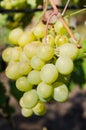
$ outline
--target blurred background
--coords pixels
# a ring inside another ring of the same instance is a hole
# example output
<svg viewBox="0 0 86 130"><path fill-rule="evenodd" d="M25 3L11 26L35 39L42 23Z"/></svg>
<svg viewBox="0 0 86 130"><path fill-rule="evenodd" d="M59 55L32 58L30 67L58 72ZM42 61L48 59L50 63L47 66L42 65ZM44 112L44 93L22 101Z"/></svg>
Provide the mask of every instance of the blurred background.
<svg viewBox="0 0 86 130"><path fill-rule="evenodd" d="M0 0L0 130L52 130L85 130L86 128L86 53L85 51L85 55L80 55L77 60L74 61L75 67L70 78L69 85L68 85L70 93L69 94L69 100L64 103L57 103L54 101L51 102L46 104L47 110L47 112L45 116L39 117L34 115L30 118L26 118L21 115L20 108L18 101L22 95L22 93L16 89L15 84L15 82L10 80L6 77L4 72L6 67L6 63L2 60L2 53L5 48L10 45L9 44L8 37L9 33L13 28L21 26L24 28L28 28L34 26L38 18L42 12L41 10L40 12L40 8L42 8L43 1L41 0L27 0L27 2L23 3L26 0L21 0L17 1L16 5L12 7L11 1L13 0ZM82 45L86 45L86 0L70 0L70 2L66 11L65 16L68 16L70 22L70 26L72 30L72 31L77 32L80 34L80 44ZM63 9L67 1L68 0L54 0L55 3L58 7L61 13ZM19 13L16 13L16 10L20 10ZM75 12L79 12L80 13L75 13Z"/></svg>

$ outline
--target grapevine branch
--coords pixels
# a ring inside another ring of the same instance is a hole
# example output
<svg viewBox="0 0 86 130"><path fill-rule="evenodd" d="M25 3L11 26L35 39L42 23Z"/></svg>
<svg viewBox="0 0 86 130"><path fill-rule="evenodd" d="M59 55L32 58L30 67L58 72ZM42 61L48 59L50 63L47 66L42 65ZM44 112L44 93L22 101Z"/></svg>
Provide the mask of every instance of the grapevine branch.
<svg viewBox="0 0 86 130"><path fill-rule="evenodd" d="M82 48L81 47L78 43L78 42L72 32L64 19L61 14L58 10L58 9L53 1L54 0L49 0L50 3L53 8L54 11L53 14L58 16L58 17L63 24L66 29L71 37L78 48Z"/></svg>

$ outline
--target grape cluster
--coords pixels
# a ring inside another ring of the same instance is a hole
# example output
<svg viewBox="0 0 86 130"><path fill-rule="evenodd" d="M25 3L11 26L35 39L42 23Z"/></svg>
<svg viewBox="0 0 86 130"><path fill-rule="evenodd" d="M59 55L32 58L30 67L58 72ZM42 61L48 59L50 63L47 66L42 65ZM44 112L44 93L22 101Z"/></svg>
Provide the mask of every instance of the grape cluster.
<svg viewBox="0 0 86 130"><path fill-rule="evenodd" d="M24 6L26 3L25 4L26 0L18 0L20 1L16 0L3 0L3 2L2 0L0 4L1 6L2 7L6 9L10 9L17 8L25 7Z"/></svg>
<svg viewBox="0 0 86 130"><path fill-rule="evenodd" d="M36 7L37 1L35 0L30 0L32 1L28 0L2 0L0 3L1 7L5 8L6 9L13 9L17 8L15 9L24 8L29 5L32 9L33 8Z"/></svg>
<svg viewBox="0 0 86 130"><path fill-rule="evenodd" d="M69 93L68 90L67 84L74 67L73 61L77 58L79 51L79 50L74 43L70 42L70 37L65 29L65 28L62 23L58 20L57 21L53 26L51 26L48 30L47 36L45 33L46 26L42 23L38 23L36 26L29 30L24 30L20 28L16 28L11 31L9 35L9 40L12 46L9 47L4 50L2 55L4 62L5 60L8 64L5 72L7 77L13 80L16 80L16 85L17 89L23 92L23 94L21 98L19 103L20 103L22 115L26 117L29 117L34 114L38 115L42 115L45 114L46 110L45 103L54 100L58 102L65 102L68 98Z"/></svg>

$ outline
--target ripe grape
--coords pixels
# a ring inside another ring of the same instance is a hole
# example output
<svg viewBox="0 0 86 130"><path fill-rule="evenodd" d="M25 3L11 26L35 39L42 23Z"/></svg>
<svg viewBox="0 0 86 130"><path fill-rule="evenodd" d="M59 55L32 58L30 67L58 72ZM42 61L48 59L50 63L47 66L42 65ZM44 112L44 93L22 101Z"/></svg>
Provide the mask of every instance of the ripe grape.
<svg viewBox="0 0 86 130"><path fill-rule="evenodd" d="M31 58L36 55L38 46L40 46L38 45L42 43L39 41L35 41L31 43L24 46L24 51L25 55L29 58Z"/></svg>
<svg viewBox="0 0 86 130"><path fill-rule="evenodd" d="M23 101L23 97L21 97L19 101L19 105L23 108L26 108Z"/></svg>
<svg viewBox="0 0 86 130"><path fill-rule="evenodd" d="M24 91L28 91L32 89L33 86L32 85L29 81L27 77L23 76L24 77L19 77L21 78L17 79L16 84L17 89L24 92Z"/></svg>
<svg viewBox="0 0 86 130"><path fill-rule="evenodd" d="M45 61L47 61L53 58L54 54L54 48L49 45L45 44L43 44L39 46L37 50L37 56L41 59Z"/></svg>
<svg viewBox="0 0 86 130"><path fill-rule="evenodd" d="M45 33L45 25L41 23L40 23L34 27L33 32L33 33L37 39L43 38Z"/></svg>
<svg viewBox="0 0 86 130"><path fill-rule="evenodd" d="M16 47L18 46L14 47L13 46L11 56L11 60L15 61L19 61L20 60L20 56L22 52L22 48L20 47Z"/></svg>
<svg viewBox="0 0 86 130"><path fill-rule="evenodd" d="M54 82L55 82L58 77L58 71L56 66L52 64L46 64L46 66L45 64L41 70L40 75L40 76L43 82L50 84Z"/></svg>
<svg viewBox="0 0 86 130"><path fill-rule="evenodd" d="M36 56L32 57L32 58L30 62L31 67L36 70L42 70L40 69L44 66L45 62L38 57Z"/></svg>
<svg viewBox="0 0 86 130"><path fill-rule="evenodd" d="M28 75L28 74L32 69L32 68L29 63L28 61L20 61L18 64L19 73L22 75Z"/></svg>
<svg viewBox="0 0 86 130"><path fill-rule="evenodd" d="M35 40L35 38L32 32L26 32L28 31L24 32L23 32L21 36L20 36L18 40L18 44L21 46L25 46L25 45L30 43Z"/></svg>
<svg viewBox="0 0 86 130"><path fill-rule="evenodd" d="M22 98L23 103L26 109L27 108L32 108L33 107L37 104L38 100L38 95L35 89L32 89L32 90L25 92Z"/></svg>
<svg viewBox="0 0 86 130"><path fill-rule="evenodd" d="M41 81L40 75L40 71L34 70L33 70L29 73L28 78L29 82L32 84L36 85L40 83Z"/></svg>
<svg viewBox="0 0 86 130"><path fill-rule="evenodd" d="M42 44L48 44L53 47L54 45L54 37L50 34L47 35L47 36L43 38L42 42L44 43Z"/></svg>
<svg viewBox="0 0 86 130"><path fill-rule="evenodd" d="M73 70L74 67L73 62L69 57L64 56L60 56L56 61L56 66L59 72L60 73L64 75L66 75L70 74Z"/></svg>
<svg viewBox="0 0 86 130"><path fill-rule="evenodd" d="M14 62L9 64L8 65L5 72L7 77L13 80L15 80L19 78L20 76L21 78L21 74L19 72L19 64Z"/></svg>
<svg viewBox="0 0 86 130"><path fill-rule="evenodd" d="M30 60L25 54L23 50L22 53L21 53L19 61L28 61L26 62L30 63Z"/></svg>
<svg viewBox="0 0 86 130"><path fill-rule="evenodd" d="M37 92L39 96L40 97L46 99L50 99L48 98L52 97L53 93L53 89L52 85L49 85L43 82L41 82L37 87Z"/></svg>
<svg viewBox="0 0 86 130"><path fill-rule="evenodd" d="M64 55L67 56L73 60L78 56L79 50L76 46L75 44L65 44L59 47L59 53L60 55Z"/></svg>
<svg viewBox="0 0 86 130"><path fill-rule="evenodd" d="M66 33L67 32L62 22L58 19L57 18L57 22L54 24L54 28L56 33L61 35Z"/></svg>
<svg viewBox="0 0 86 130"><path fill-rule="evenodd" d="M20 28L16 28L12 30L9 35L9 39L10 43L17 45L18 45L18 41L19 37L23 34L23 30Z"/></svg>
<svg viewBox="0 0 86 130"><path fill-rule="evenodd" d="M60 46L69 42L68 39L69 38L65 35L56 35L55 40L55 42L56 46Z"/></svg>
<svg viewBox="0 0 86 130"><path fill-rule="evenodd" d="M33 111L35 114L40 116L45 114L46 112L46 108L43 102L39 101L36 105L37 106L33 107Z"/></svg>
<svg viewBox="0 0 86 130"><path fill-rule="evenodd" d="M68 94L68 89L66 85L62 83L57 83L57 87L54 88L54 92L53 96L54 100L58 101L59 102L63 102L67 100L68 98L69 92Z"/></svg>
<svg viewBox="0 0 86 130"><path fill-rule="evenodd" d="M5 49L2 54L2 57L5 62L9 62L11 59L12 49L13 48L9 47Z"/></svg>
<svg viewBox="0 0 86 130"><path fill-rule="evenodd" d="M24 117L29 117L33 115L33 110L31 109L23 108L22 107L21 112Z"/></svg>

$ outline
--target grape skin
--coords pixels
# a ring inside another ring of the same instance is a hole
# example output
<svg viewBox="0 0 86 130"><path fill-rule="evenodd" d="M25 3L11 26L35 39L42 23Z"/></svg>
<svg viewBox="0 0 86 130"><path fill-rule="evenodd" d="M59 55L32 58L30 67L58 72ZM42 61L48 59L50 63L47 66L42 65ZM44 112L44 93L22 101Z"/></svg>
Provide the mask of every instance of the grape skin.
<svg viewBox="0 0 86 130"><path fill-rule="evenodd" d="M9 35L9 39L10 43L15 44L13 45L18 45L18 41L19 37L23 34L23 30L20 28L16 28L12 30Z"/></svg>
<svg viewBox="0 0 86 130"><path fill-rule="evenodd" d="M27 44L25 45L23 50L25 54L28 58L33 58L31 57L36 56L38 47L41 43L40 41L35 41L29 44Z"/></svg>
<svg viewBox="0 0 86 130"><path fill-rule="evenodd" d="M34 107L37 103L39 98L38 97L37 93L35 89L33 89L29 91L24 93L23 97L22 98L23 103L25 107L26 108L30 108Z"/></svg>
<svg viewBox="0 0 86 130"><path fill-rule="evenodd" d="M18 41L18 45L22 46L26 46L25 45L30 43L35 40L35 38L32 32L26 32L28 31L24 32L23 32L21 36L19 37Z"/></svg>
<svg viewBox="0 0 86 130"><path fill-rule="evenodd" d="M55 82L58 77L58 70L56 66L52 64L46 64L46 66L45 64L41 70L40 75L40 76L43 82L50 84L54 82Z"/></svg>
<svg viewBox="0 0 86 130"><path fill-rule="evenodd" d="M39 116L44 115L46 113L46 109L44 103L40 101L36 104L36 106L32 108L34 113Z"/></svg>
<svg viewBox="0 0 86 130"><path fill-rule="evenodd" d="M75 44L64 44L58 48L59 50L59 55L63 55L67 56L73 60L78 56L79 50L76 46Z"/></svg>
<svg viewBox="0 0 86 130"><path fill-rule="evenodd" d="M47 84L43 82L41 82L37 87L37 92L40 98L41 97L45 99L49 99L48 98L52 97L53 93L53 87L52 86Z"/></svg>
<svg viewBox="0 0 86 130"><path fill-rule="evenodd" d="M36 85L40 83L41 81L40 75L40 71L34 70L33 70L29 73L28 78L29 82L34 85Z"/></svg>
<svg viewBox="0 0 86 130"><path fill-rule="evenodd" d="M54 92L53 96L54 100L58 101L59 102L65 102L68 98L69 92L68 94L68 89L66 85L62 83L56 85L58 86L54 88Z"/></svg>
<svg viewBox="0 0 86 130"><path fill-rule="evenodd" d="M73 70L74 67L73 62L71 59L65 56L60 56L56 61L56 66L60 74L66 75L70 74Z"/></svg>
<svg viewBox="0 0 86 130"><path fill-rule="evenodd" d="M41 59L45 61L48 61L53 58L54 54L54 50L52 46L51 48L51 46L46 44L43 44L39 46L37 50L37 56Z"/></svg>
<svg viewBox="0 0 86 130"><path fill-rule="evenodd" d="M32 58L30 62L31 67L36 70L42 70L40 69L44 66L45 62L38 57L36 56L32 57Z"/></svg>
<svg viewBox="0 0 86 130"><path fill-rule="evenodd" d="M24 77L19 77L21 78L17 79L16 84L17 89L24 92L27 91L31 90L33 86L32 85L29 81L27 77L23 76Z"/></svg>
<svg viewBox="0 0 86 130"><path fill-rule="evenodd" d="M33 110L32 109L22 108L21 110L21 114L25 117L29 117L33 115Z"/></svg>

